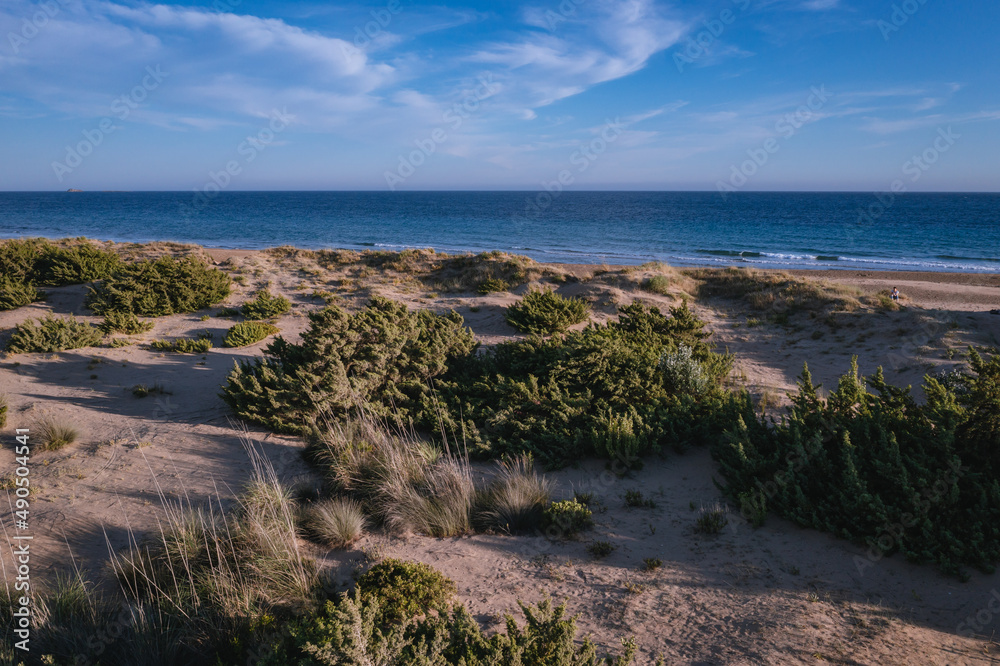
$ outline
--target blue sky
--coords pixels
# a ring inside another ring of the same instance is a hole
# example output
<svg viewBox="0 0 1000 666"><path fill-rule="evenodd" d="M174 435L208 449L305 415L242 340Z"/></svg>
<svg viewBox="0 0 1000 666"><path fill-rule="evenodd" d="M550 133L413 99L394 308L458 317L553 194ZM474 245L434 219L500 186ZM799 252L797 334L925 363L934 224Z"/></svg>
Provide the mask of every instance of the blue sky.
<svg viewBox="0 0 1000 666"><path fill-rule="evenodd" d="M153 4L120 0L5 0L0 8L0 190L127 189L137 190L272 189L600 189L887 190L899 180L907 191L1000 191L1000 39L1000 4L992 0L721 0L710 2L635 0L558 0L521 3L380 1L331 3L230 0Z"/></svg>

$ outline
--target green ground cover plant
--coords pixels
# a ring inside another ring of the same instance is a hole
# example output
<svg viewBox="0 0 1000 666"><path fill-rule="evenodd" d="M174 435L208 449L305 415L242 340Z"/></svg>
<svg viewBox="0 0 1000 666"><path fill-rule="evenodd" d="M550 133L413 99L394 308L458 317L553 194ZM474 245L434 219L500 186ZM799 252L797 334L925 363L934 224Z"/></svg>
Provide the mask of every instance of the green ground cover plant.
<svg viewBox="0 0 1000 666"><path fill-rule="evenodd" d="M279 296L272 295L268 290L261 290L255 294L254 298L243 305L241 309L243 316L251 320L261 320L273 318L286 313L291 309L291 304L289 300L283 296Z"/></svg>
<svg viewBox="0 0 1000 666"><path fill-rule="evenodd" d="M880 369L873 377L860 377L856 362L827 399L820 396L806 367L801 377L790 415L778 422L763 417L741 418L729 436L713 449L729 495L757 523L763 522L762 512L772 511L801 525L819 529L867 546L867 554L855 560L860 570L897 551L912 561L934 563L946 572L961 575L965 566L991 572L1000 554L1000 355L984 357L971 349L969 356L971 373L960 380L960 391L928 376L922 387L927 401L919 404L908 389L887 384Z"/></svg>
<svg viewBox="0 0 1000 666"><path fill-rule="evenodd" d="M36 286L59 286L89 282L105 278L123 266L124 262L118 254L85 241L64 241L58 244L44 239L14 239L0 242L0 310L14 309L43 299L44 295Z"/></svg>
<svg viewBox="0 0 1000 666"><path fill-rule="evenodd" d="M521 333L548 335L565 332L570 326L586 321L589 316L590 308L584 301L574 298L566 298L552 290L530 291L516 303L508 307L505 314L506 322Z"/></svg>
<svg viewBox="0 0 1000 666"><path fill-rule="evenodd" d="M212 340L204 337L194 338L179 338L172 340L155 340L150 343L151 348L158 351L190 354L203 353L209 351L212 347Z"/></svg>
<svg viewBox="0 0 1000 666"><path fill-rule="evenodd" d="M37 320L29 319L16 326L14 333L7 345L7 351L14 353L50 353L98 345L103 335L99 329L85 322L78 321L73 317L58 317L47 315Z"/></svg>
<svg viewBox="0 0 1000 666"><path fill-rule="evenodd" d="M299 344L291 344L280 336L266 347L264 358L237 364L224 387L223 397L241 418L260 423L278 432L305 433L325 419L338 419L361 409L379 417L427 421L434 411L430 382L445 372L453 359L468 355L475 347L472 334L457 313L438 315L428 311L411 311L403 305L377 296L363 310L350 315L335 305L309 314L310 325Z"/></svg>
<svg viewBox="0 0 1000 666"><path fill-rule="evenodd" d="M156 317L195 311L219 302L230 294L231 280L227 274L210 266L202 260L191 256L178 259L167 255L158 259L128 264L100 283L88 294L86 305L100 316L114 311L148 317Z"/></svg>
<svg viewBox="0 0 1000 666"><path fill-rule="evenodd" d="M235 348L242 347L257 343L271 335L278 333L279 329L275 326L266 322L256 321L245 321L236 324L229 329L223 340L224 346Z"/></svg>
<svg viewBox="0 0 1000 666"><path fill-rule="evenodd" d="M120 333L128 335L135 335L150 331L154 326L154 322L141 320L134 314L130 312L111 311L106 314L100 327L103 332L107 334Z"/></svg>
<svg viewBox="0 0 1000 666"><path fill-rule="evenodd" d="M745 396L731 396L720 388L732 365L732 356L715 353L707 342L703 324L684 303L665 312L636 303L621 309L617 320L546 339L536 336L497 345L488 350L460 360L436 383L445 406L440 416L445 429L467 442L471 453L485 457L530 453L546 467L560 466L585 456L596 455L637 464L641 455L661 450L663 441L679 447L708 440L724 431L745 402ZM705 387L699 395L672 384L660 366L662 356L676 351L686 345Z"/></svg>

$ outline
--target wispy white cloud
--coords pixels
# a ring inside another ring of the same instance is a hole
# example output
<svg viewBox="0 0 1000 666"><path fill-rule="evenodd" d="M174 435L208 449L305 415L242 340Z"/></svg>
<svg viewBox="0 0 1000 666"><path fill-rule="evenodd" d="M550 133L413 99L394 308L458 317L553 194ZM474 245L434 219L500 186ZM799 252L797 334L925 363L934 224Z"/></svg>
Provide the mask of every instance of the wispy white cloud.
<svg viewBox="0 0 1000 666"><path fill-rule="evenodd" d="M514 40L488 44L472 53L469 60L502 69L508 82L509 96L516 97L521 108L538 108L580 93L595 85L627 76L644 68L650 57L676 43L685 29L683 22L666 18L652 0L630 0L623 2L597 0L576 6L573 14L562 15L558 21L552 21L545 10L529 10L524 17L528 25L548 29L530 32Z"/></svg>

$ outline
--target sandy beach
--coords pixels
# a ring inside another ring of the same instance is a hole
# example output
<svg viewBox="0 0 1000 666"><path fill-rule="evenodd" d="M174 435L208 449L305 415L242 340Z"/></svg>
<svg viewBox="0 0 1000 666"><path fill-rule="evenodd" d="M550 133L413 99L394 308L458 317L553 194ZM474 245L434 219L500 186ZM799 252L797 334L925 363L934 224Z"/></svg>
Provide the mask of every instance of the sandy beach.
<svg viewBox="0 0 1000 666"><path fill-rule="evenodd" d="M312 253L224 250L158 244L140 249L140 255L201 253L238 282L225 302L205 311L156 318L154 329L124 348L94 347L53 354L7 354L0 362L0 391L10 400L9 428L29 427L46 415L68 420L83 433L79 442L60 451L37 456L33 464L35 576L47 578L74 565L100 577L109 550L127 546L132 534L154 534L165 501L205 502L215 495L230 499L248 478L247 438L265 454L285 482L316 488L320 481L300 456L304 441L237 424L218 394L235 361L259 355L265 342L236 350L217 346L232 321L216 315L221 306L236 307L263 286L292 300L293 309L276 322L282 336L296 341L308 323L305 314L331 301L351 311L377 293L418 308L458 311L483 345L521 336L504 321L503 311L531 286L548 286L591 303L595 322L614 317L618 307L636 300L666 308L688 298L718 347L737 354L732 385L742 386L777 415L806 361L816 382L830 389L855 355L864 374L882 365L891 383L917 386L925 374L957 368L968 345L1000 346L1000 275L850 271L794 271L794 278L849 289L862 304L848 314L776 324L772 312L759 312L736 300L705 295L700 279L678 268L539 264L539 276L509 292L481 295L430 282L417 273L352 265L323 266ZM585 542L492 535L439 539L374 531L349 551L326 551L308 541L301 544L347 587L353 569L369 552L427 562L451 577L475 617L495 628L519 600L535 602L545 595L568 602L582 630L605 648L632 634L639 644L638 664L652 664L660 654L670 663L988 664L998 662L1000 614L992 615L973 636L963 630L965 620L988 608L1000 577L973 572L966 583L897 557L873 559L865 548L772 517L757 530L736 515L717 537L693 533L693 507L720 500L714 463L705 449L650 459L642 470L617 478L596 461L550 473L560 498L588 488L598 499L597 528L587 539L608 539L619 546L606 560L588 557ZM15 324L52 312L98 323L83 307L87 286L48 288L49 300L0 314L0 344L5 344ZM201 333L210 331L217 345L204 354L169 354L150 349L147 341ZM902 294L900 309L865 304L862 297L885 293L895 285ZM639 490L655 501L655 508L626 508L622 498L628 490ZM656 294L642 287L651 274L669 275L670 290ZM0 469L11 469L14 453L6 441L0 452ZM138 385L163 387L162 393L138 397L133 389ZM644 557L663 560L656 571L640 571Z"/></svg>

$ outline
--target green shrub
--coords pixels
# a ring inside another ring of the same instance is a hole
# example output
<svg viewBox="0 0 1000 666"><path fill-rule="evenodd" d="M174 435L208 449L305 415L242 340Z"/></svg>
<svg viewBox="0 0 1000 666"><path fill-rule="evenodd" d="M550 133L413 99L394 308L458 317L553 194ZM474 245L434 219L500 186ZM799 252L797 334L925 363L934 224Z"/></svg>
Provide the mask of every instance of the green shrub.
<svg viewBox="0 0 1000 666"><path fill-rule="evenodd" d="M614 545L607 541L596 541L588 545L587 550L593 557L600 559L608 556L616 549Z"/></svg>
<svg viewBox="0 0 1000 666"><path fill-rule="evenodd" d="M670 309L668 315L636 303L621 309L618 320L547 339L536 337L503 343L459 362L436 385L442 397L440 415L446 429L460 434L477 456L494 457L530 452L544 466L555 467L594 453L612 458L629 467L636 465L640 455L659 449L663 441L678 447L720 436L730 425L737 398L724 395L718 384L731 368L732 356L712 353L703 325L684 304ZM689 345L710 381L710 389L700 396L669 388L658 366L662 353L682 345ZM437 413L427 425L435 427L439 418Z"/></svg>
<svg viewBox="0 0 1000 666"><path fill-rule="evenodd" d="M291 304L289 300L282 296L275 296L271 294L266 290L262 290L257 292L254 298L243 305L241 309L244 317L253 320L260 320L272 318L288 312L291 308Z"/></svg>
<svg viewBox="0 0 1000 666"><path fill-rule="evenodd" d="M643 558L643 569L647 571L654 571L662 566L662 560L658 558Z"/></svg>
<svg viewBox="0 0 1000 666"><path fill-rule="evenodd" d="M394 559L386 559L371 568L356 581L362 602L376 601L380 610L377 622L382 625L402 622L433 610L445 610L456 592L455 584L435 569L425 564Z"/></svg>
<svg viewBox="0 0 1000 666"><path fill-rule="evenodd" d="M8 278L15 283L36 284L55 286L83 283L105 278L125 265L120 256L112 250L104 250L88 242L74 241L70 244L57 245L47 240L38 238L0 241L0 278Z"/></svg>
<svg viewBox="0 0 1000 666"><path fill-rule="evenodd" d="M36 289L29 283L19 281L6 275L0 275L0 310L9 310L18 308L43 299L43 294Z"/></svg>
<svg viewBox="0 0 1000 666"><path fill-rule="evenodd" d="M624 501L626 506L630 508L655 508L656 506L654 501L645 497L641 491L635 490L630 490L625 492Z"/></svg>
<svg viewBox="0 0 1000 666"><path fill-rule="evenodd" d="M210 339L206 338L199 338L195 339L187 338L180 338L173 340L155 340L150 343L152 349L159 351L179 353L190 353L194 354L208 352L212 347L212 343Z"/></svg>
<svg viewBox="0 0 1000 666"><path fill-rule="evenodd" d="M597 658L595 648L588 636L581 642L576 641L576 617L568 617L565 604L554 606L548 597L535 606L518 603L527 620L522 628L512 616L506 615L500 633L487 637L469 612L462 606L417 620L411 620L386 627L377 621L382 608L373 600L365 601L356 593L336 601L328 601L322 612L290 623L286 633L274 633L282 637L264 646L260 666L322 666L326 664L421 664L479 666L511 666L518 664L543 666L629 666L635 657L636 647L634 640L622 640L623 652L618 657Z"/></svg>
<svg viewBox="0 0 1000 666"><path fill-rule="evenodd" d="M226 307L220 309L216 315L217 317L224 318L229 318L237 316L240 314L240 310L236 308Z"/></svg>
<svg viewBox="0 0 1000 666"><path fill-rule="evenodd" d="M310 325L299 344L292 344L279 337L265 348L265 358L238 364L230 375L222 396L238 416L281 432L306 433L321 417L337 419L362 409L376 416L406 422L410 420L437 420L429 382L445 372L454 358L467 356L474 348L473 336L457 313L440 316L428 311L415 312L396 302L376 296L362 311L349 315L334 305L309 314Z"/></svg>
<svg viewBox="0 0 1000 666"><path fill-rule="evenodd" d="M73 317L59 318L48 315L38 320L29 319L17 326L14 333L7 346L7 351L14 353L49 353L97 345L102 337L100 330L87 323L78 321Z"/></svg>
<svg viewBox="0 0 1000 666"><path fill-rule="evenodd" d="M510 285L504 280L493 278L488 278L479 284L476 290L477 293L485 295L496 292L504 292L510 290Z"/></svg>
<svg viewBox="0 0 1000 666"><path fill-rule="evenodd" d="M574 499L555 502L545 509L544 518L547 533L565 537L570 537L593 526L593 515L591 510Z"/></svg>
<svg viewBox="0 0 1000 666"><path fill-rule="evenodd" d="M601 456L624 463L629 467L639 466L639 456L651 447L651 429L644 421L635 408L630 405L621 413L617 413L609 408L606 413L595 416L590 432L590 437L595 453Z"/></svg>
<svg viewBox="0 0 1000 666"><path fill-rule="evenodd" d="M9 400L7 394L0 394L0 430L6 428L9 408Z"/></svg>
<svg viewBox="0 0 1000 666"><path fill-rule="evenodd" d="M271 335L278 333L279 329L275 326L268 323L257 321L245 321L236 324L229 329L223 341L224 347L242 347L254 344L262 340Z"/></svg>
<svg viewBox="0 0 1000 666"><path fill-rule="evenodd" d="M154 323L150 321L142 321L131 312L111 311L106 314L100 327L103 332L107 334L120 333L128 335L134 335L144 333L150 331L154 327Z"/></svg>
<svg viewBox="0 0 1000 666"><path fill-rule="evenodd" d="M7 278L16 283L30 283L37 282L39 276L36 267L43 251L50 243L43 239L13 239L0 242L0 275Z"/></svg>
<svg viewBox="0 0 1000 666"><path fill-rule="evenodd" d="M569 327L587 320L590 308L584 301L574 298L565 298L553 291L529 291L521 300L507 308L505 316L507 323L520 332L532 334L549 335L566 331Z"/></svg>
<svg viewBox="0 0 1000 666"><path fill-rule="evenodd" d="M672 284L671 278L663 274L650 277L643 286L648 291L661 295L669 295Z"/></svg>
<svg viewBox="0 0 1000 666"><path fill-rule="evenodd" d="M318 502L307 508L303 520L304 528L319 542L332 548L342 549L348 547L362 537L366 522L365 515L359 503L349 499L336 498Z"/></svg>
<svg viewBox="0 0 1000 666"><path fill-rule="evenodd" d="M990 571L1000 558L1000 406L1000 355L985 359L972 350L969 361L973 373L963 382L965 393L957 393L930 376L924 379L925 404L917 403L908 389L887 384L880 370L872 377L859 377L856 361L828 398L821 398L806 367L788 417L776 424L747 412L713 452L725 480L727 494L754 512L769 509L801 525L823 530L868 546L867 556L854 559L860 573L884 556L900 551L911 561L936 563L943 571L959 574L966 565Z"/></svg>
<svg viewBox="0 0 1000 666"><path fill-rule="evenodd" d="M203 261L194 257L179 259L165 256L158 259L129 264L91 290L85 304L100 316L115 311L150 317L155 317L195 311L209 306L226 298L230 291L231 281L227 274L209 266Z"/></svg>
<svg viewBox="0 0 1000 666"><path fill-rule="evenodd" d="M738 497L742 517L752 524L755 527L761 527L765 523L767 514L767 499L765 494L757 492L741 492Z"/></svg>
<svg viewBox="0 0 1000 666"><path fill-rule="evenodd" d="M115 251L102 249L89 243L85 243L66 247L48 246L41 254L35 268L40 284L53 286L86 283L107 278L124 267L124 261Z"/></svg>

